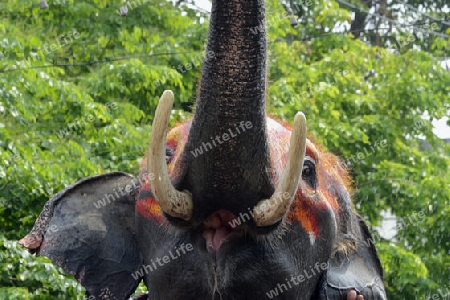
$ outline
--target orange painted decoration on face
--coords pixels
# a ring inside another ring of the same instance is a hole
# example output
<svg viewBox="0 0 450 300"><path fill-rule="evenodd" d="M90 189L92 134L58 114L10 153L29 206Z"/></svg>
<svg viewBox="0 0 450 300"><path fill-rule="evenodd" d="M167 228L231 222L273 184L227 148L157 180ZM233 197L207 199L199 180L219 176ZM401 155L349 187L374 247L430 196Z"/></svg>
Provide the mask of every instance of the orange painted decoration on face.
<svg viewBox="0 0 450 300"><path fill-rule="evenodd" d="M159 224L163 223L165 219L162 211L159 205L154 198L149 195L151 192L150 185L146 182L141 188L138 196L138 200L136 204L136 211L143 217L155 223Z"/></svg>
<svg viewBox="0 0 450 300"><path fill-rule="evenodd" d="M182 153L189 133L191 122L189 121L174 128L168 132L166 146L171 152L171 154L167 161L168 174L172 182L176 181L181 174L183 169ZM138 196L138 200L136 204L136 211L142 216L160 225L165 219L162 210L151 193L151 189L148 176L157 176L157 174L147 174L147 156L145 156L141 164L140 176L139 176L142 186Z"/></svg>

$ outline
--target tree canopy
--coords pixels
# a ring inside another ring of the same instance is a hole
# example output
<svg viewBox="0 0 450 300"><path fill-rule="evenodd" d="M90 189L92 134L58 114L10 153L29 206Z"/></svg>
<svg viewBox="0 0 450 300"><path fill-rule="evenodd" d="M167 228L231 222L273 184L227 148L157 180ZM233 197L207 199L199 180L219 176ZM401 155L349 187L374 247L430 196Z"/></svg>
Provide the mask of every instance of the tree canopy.
<svg viewBox="0 0 450 300"><path fill-rule="evenodd" d="M117 170L137 174L139 161L146 150L151 124L158 99L166 88L174 91L176 99L171 121L173 125L189 118L194 107L207 36L208 14L183 1L175 3L159 0L134 0L124 4L118 0L48 0L44 10L37 0L12 0L0 3L0 186L0 299L83 299L83 289L75 280L43 257L35 258L19 247L16 241L27 233L47 200L56 192L84 177ZM450 222L449 147L433 133L432 121L447 115L450 109L450 72L442 67L441 61L450 53L449 5L443 1L416 1L398 2L342 1L267 0L267 28L269 35L269 66L268 113L284 122L291 123L296 112L303 111L308 119L308 131L320 145L342 157L354 178L353 200L356 209L372 227L379 226L385 211L397 217L396 236L390 240L375 234L375 240L385 271L385 283L389 299L420 299L446 292L450 287ZM431 146L427 150L423 146L423 139Z"/></svg>

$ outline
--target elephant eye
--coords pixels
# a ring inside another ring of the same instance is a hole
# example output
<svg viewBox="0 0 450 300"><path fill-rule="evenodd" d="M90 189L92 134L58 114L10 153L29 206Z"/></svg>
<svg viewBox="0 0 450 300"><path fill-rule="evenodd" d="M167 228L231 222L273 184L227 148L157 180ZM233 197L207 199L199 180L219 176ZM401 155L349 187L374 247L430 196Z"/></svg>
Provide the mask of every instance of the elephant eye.
<svg viewBox="0 0 450 300"><path fill-rule="evenodd" d="M312 188L317 188L317 183L316 170L315 163L309 159L305 159L302 171L302 179Z"/></svg>
<svg viewBox="0 0 450 300"><path fill-rule="evenodd" d="M174 154L172 149L166 147L166 164L169 164L171 162L173 155Z"/></svg>

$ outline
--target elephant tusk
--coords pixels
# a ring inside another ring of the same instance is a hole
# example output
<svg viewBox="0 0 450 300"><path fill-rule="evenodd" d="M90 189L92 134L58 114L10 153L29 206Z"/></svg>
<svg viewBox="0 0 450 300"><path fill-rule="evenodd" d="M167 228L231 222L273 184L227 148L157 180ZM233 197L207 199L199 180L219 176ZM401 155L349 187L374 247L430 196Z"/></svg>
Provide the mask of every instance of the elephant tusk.
<svg viewBox="0 0 450 300"><path fill-rule="evenodd" d="M172 91L166 90L161 97L155 113L155 117L153 122L148 155L147 169L150 182L151 189L156 201L164 212L173 217L189 220L192 216L193 210L193 201L190 193L186 191L182 192L175 189L169 177L165 158L166 152L165 145L168 123L174 99L174 95Z"/></svg>
<svg viewBox="0 0 450 300"><path fill-rule="evenodd" d="M270 199L265 199L258 202L253 211L253 217L257 226L267 226L272 225L281 220L288 211L296 193L302 171L303 162L305 157L306 145L306 120L304 114L300 112L298 112L295 117L290 142L289 155L278 186Z"/></svg>

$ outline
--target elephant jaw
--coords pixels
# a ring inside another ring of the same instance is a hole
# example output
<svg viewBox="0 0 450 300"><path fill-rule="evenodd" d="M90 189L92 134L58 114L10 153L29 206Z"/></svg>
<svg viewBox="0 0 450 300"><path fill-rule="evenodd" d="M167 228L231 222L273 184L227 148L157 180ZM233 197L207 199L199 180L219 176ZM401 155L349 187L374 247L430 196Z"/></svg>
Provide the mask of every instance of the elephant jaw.
<svg viewBox="0 0 450 300"><path fill-rule="evenodd" d="M237 226L234 226L236 218L234 214L227 210L220 210L210 215L204 223L205 229L202 234L206 241L207 248L213 250L217 252L222 244L229 241L232 237L239 237L243 235L243 232L241 228Z"/></svg>

